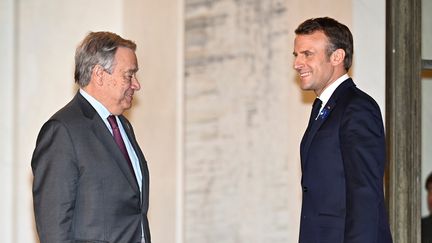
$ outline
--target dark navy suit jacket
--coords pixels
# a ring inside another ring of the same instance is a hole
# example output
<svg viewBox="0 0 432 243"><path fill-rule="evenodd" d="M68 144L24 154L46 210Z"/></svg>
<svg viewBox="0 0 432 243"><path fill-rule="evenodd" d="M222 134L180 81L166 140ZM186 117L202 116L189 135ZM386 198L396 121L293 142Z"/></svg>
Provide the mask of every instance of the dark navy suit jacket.
<svg viewBox="0 0 432 243"><path fill-rule="evenodd" d="M299 243L392 243L386 212L383 191L383 179L386 156L385 137L382 119L379 107L371 97L357 88L351 79L347 79L337 88L324 107L326 115L322 116L315 120L305 133L301 143L301 156L303 196Z"/></svg>

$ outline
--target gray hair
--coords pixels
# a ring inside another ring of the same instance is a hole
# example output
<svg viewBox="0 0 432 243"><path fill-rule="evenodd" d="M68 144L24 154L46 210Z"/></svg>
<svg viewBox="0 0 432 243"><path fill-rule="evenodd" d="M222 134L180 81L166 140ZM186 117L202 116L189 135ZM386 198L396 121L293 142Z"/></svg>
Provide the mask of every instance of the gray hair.
<svg viewBox="0 0 432 243"><path fill-rule="evenodd" d="M75 56L75 70L74 77L75 81L80 87L84 87L89 84L94 66L99 65L103 67L107 72L112 73L115 65L114 58L116 51L118 47L125 47L136 51L136 45L133 41L124 39L115 33L109 32L90 32L76 49Z"/></svg>

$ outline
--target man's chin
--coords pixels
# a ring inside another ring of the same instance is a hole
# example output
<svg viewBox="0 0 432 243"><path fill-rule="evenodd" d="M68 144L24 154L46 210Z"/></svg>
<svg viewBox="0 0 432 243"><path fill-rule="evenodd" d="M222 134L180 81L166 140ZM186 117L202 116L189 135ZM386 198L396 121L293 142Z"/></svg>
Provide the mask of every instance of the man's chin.
<svg viewBox="0 0 432 243"><path fill-rule="evenodd" d="M132 106L132 101L128 102L123 102L122 106L123 110L127 110L131 108Z"/></svg>
<svg viewBox="0 0 432 243"><path fill-rule="evenodd" d="M301 85L300 88L304 91L306 91L311 90L310 86L305 85Z"/></svg>
<svg viewBox="0 0 432 243"><path fill-rule="evenodd" d="M303 90L309 90L311 89L310 85L311 87L309 80L305 79L301 79L300 82L300 88Z"/></svg>

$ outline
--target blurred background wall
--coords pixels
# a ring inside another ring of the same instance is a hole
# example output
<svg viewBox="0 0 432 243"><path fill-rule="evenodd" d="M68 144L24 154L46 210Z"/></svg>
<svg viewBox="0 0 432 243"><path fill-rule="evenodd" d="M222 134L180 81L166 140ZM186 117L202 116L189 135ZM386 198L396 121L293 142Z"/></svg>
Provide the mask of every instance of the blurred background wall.
<svg viewBox="0 0 432 243"><path fill-rule="evenodd" d="M56 1L52 0L0 0L0 102L2 113L0 121L0 242L23 243L38 242L33 220L31 189L32 176L30 162L39 129L46 120L73 97L77 89L73 81L74 50L77 45L89 31L108 30L136 41L140 70L138 74L142 87L135 95L135 106L126 114L134 126L137 137L149 162L151 185L150 219L153 243L202 243L223 242L228 243L297 242L301 198L300 185L299 143L309 115L313 94L300 92L292 65L294 30L299 23L310 17L323 16L333 17L348 25L353 32L355 45L354 65L350 73L359 87L368 92L375 98L384 113L385 73L385 0L315 0L311 1L291 0L161 0L157 1L133 0Z"/></svg>

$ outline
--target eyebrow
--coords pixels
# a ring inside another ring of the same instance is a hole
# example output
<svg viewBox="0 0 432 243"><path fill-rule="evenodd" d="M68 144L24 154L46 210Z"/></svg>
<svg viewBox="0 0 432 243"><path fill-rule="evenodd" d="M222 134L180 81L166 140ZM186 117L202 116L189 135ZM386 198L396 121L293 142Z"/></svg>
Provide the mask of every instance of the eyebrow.
<svg viewBox="0 0 432 243"><path fill-rule="evenodd" d="M135 68L126 70L126 73L137 73L139 69L138 67Z"/></svg>
<svg viewBox="0 0 432 243"><path fill-rule="evenodd" d="M301 51L298 53L294 51L293 54L295 56L299 54L314 53L313 51L309 50L303 50L305 51Z"/></svg>

